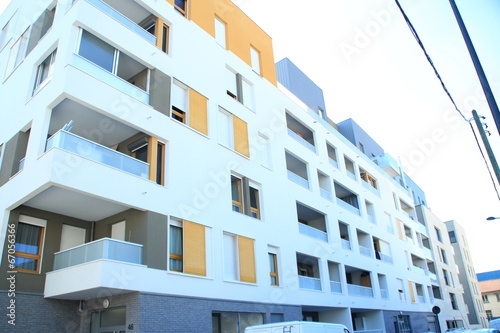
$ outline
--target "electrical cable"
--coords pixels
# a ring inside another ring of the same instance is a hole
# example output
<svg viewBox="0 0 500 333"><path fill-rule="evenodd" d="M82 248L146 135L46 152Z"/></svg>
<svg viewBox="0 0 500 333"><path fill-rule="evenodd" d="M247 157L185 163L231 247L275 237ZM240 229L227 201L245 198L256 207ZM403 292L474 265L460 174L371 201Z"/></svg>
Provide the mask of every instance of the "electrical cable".
<svg viewBox="0 0 500 333"><path fill-rule="evenodd" d="M438 71L431 58L424 46L413 25L400 4L398 0L395 1L407 24L414 37L424 53L429 63L433 69L435 74L439 80L443 89L452 103L455 109L461 116L465 121L469 123L480 152L485 163L489 174L493 184L493 186L500 201L500 195L488 163L485 157L484 153L478 140L477 136L471 123L464 115L460 110L454 100L446 86Z"/></svg>

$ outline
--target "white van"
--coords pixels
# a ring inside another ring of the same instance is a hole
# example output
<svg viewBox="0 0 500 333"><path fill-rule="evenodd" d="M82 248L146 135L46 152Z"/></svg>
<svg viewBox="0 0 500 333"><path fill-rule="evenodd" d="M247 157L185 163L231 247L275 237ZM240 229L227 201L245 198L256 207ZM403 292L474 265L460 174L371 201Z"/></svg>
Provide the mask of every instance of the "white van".
<svg viewBox="0 0 500 333"><path fill-rule="evenodd" d="M252 326L246 328L244 333L350 333L348 329L344 325L338 324L318 322L298 321L293 321L289 322L285 322L268 324Z"/></svg>
<svg viewBox="0 0 500 333"><path fill-rule="evenodd" d="M489 321L489 328L497 329L500 330L500 319L494 319Z"/></svg>

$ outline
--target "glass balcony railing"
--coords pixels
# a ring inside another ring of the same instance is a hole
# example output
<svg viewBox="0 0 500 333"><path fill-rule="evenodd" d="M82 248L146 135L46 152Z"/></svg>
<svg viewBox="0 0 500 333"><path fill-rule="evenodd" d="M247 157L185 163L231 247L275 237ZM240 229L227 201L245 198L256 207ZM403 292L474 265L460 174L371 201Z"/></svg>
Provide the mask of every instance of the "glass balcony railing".
<svg viewBox="0 0 500 333"><path fill-rule="evenodd" d="M329 191L325 189L321 188L320 189L320 195L324 198L328 200L332 200L332 193Z"/></svg>
<svg viewBox="0 0 500 333"><path fill-rule="evenodd" d="M55 253L54 270L57 270L101 259L105 259L135 264L142 264L142 245L122 241L108 238L104 238L95 241Z"/></svg>
<svg viewBox="0 0 500 333"><path fill-rule="evenodd" d="M347 285L348 289L348 294L352 296L359 296L370 297L374 297L373 293L373 289L369 287L360 286L358 285L349 284Z"/></svg>
<svg viewBox="0 0 500 333"><path fill-rule="evenodd" d="M341 282L335 281L330 281L330 284L331 292L336 293L342 293L342 289Z"/></svg>
<svg viewBox="0 0 500 333"><path fill-rule="evenodd" d="M334 166L334 167L338 169L338 162L335 160L331 158L329 158L329 163Z"/></svg>
<svg viewBox="0 0 500 333"><path fill-rule="evenodd" d="M299 287L303 289L316 290L321 291L321 280L318 278L309 277L303 276L299 276Z"/></svg>
<svg viewBox="0 0 500 333"><path fill-rule="evenodd" d="M91 4L126 27L142 37L154 45L156 45L156 37L152 35L140 26L118 11L104 2L100 0L84 0Z"/></svg>
<svg viewBox="0 0 500 333"><path fill-rule="evenodd" d="M299 223L299 229L300 233L305 235L319 239L326 242L328 241L327 233L318 229L309 226L302 223Z"/></svg>
<svg viewBox="0 0 500 333"><path fill-rule="evenodd" d="M359 244L359 248L360 254L370 257L372 256L372 253L370 248L360 245Z"/></svg>
<svg viewBox="0 0 500 333"><path fill-rule="evenodd" d="M353 206L339 198L336 199L338 205L348 210L357 215L360 215L360 209Z"/></svg>
<svg viewBox="0 0 500 333"><path fill-rule="evenodd" d="M291 137L301 144L305 147L314 152L316 152L316 149L314 145L305 140L302 136L290 129L288 129L288 133L290 137Z"/></svg>
<svg viewBox="0 0 500 333"><path fill-rule="evenodd" d="M309 184L307 179L305 179L293 172L289 170L288 171L288 179L308 189L309 188Z"/></svg>
<svg viewBox="0 0 500 333"><path fill-rule="evenodd" d="M96 143L61 129L48 139L46 151L47 151L53 148L58 148L78 155L83 157L109 166L132 174L147 179L149 178L149 164Z"/></svg>
<svg viewBox="0 0 500 333"><path fill-rule="evenodd" d="M104 69L90 61L76 54L73 54L70 61L70 65L117 89L133 98L137 99L145 104L149 104L150 98L149 94L145 91L138 87L134 85Z"/></svg>
<svg viewBox="0 0 500 333"><path fill-rule="evenodd" d="M351 246L350 241L345 239L341 239L341 243L342 247L343 248L347 250L351 250Z"/></svg>
<svg viewBox="0 0 500 333"><path fill-rule="evenodd" d="M389 299L389 295L388 290L384 289L380 289L381 297L381 298L385 299Z"/></svg>

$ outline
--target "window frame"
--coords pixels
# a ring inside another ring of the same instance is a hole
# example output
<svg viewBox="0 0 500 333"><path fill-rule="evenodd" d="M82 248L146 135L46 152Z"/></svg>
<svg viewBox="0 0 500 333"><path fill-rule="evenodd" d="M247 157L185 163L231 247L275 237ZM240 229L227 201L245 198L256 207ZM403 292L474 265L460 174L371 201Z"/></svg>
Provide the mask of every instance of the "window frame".
<svg viewBox="0 0 500 333"><path fill-rule="evenodd" d="M172 100L172 104L171 113L170 117L175 120L186 125L188 125L189 103L189 87L180 81L176 79L173 79L173 83L172 86L175 86L185 92L183 97L184 101L184 108L187 110L182 110L180 106L176 106L175 107L173 97Z"/></svg>
<svg viewBox="0 0 500 333"><path fill-rule="evenodd" d="M55 60L57 55L57 48L49 54L37 67L35 78L35 82L32 95L34 95L46 85L50 80L53 73ZM44 79L44 73L48 73L47 74ZM48 59L48 64L45 63Z"/></svg>
<svg viewBox="0 0 500 333"><path fill-rule="evenodd" d="M227 49L227 23L221 19L221 18L216 15L214 17L214 31L215 39L218 44L225 49ZM219 36L218 32L222 32L223 36Z"/></svg>
<svg viewBox="0 0 500 333"><path fill-rule="evenodd" d="M250 179L246 177L231 173L231 193L232 211L245 215L255 219L261 220L261 204L260 185ZM240 201L233 199L234 194L233 182L237 182L237 196ZM255 201L255 206L252 206L252 201ZM236 205L240 210L235 210ZM254 195L256 197L251 197Z"/></svg>
<svg viewBox="0 0 500 333"><path fill-rule="evenodd" d="M20 236L19 227L20 223L33 226L40 228L40 237L38 241L38 253L36 254L28 253L19 251L15 251L14 256L16 257L28 259L33 259L37 261L36 270L31 270L19 268L15 268L16 271L21 272L33 274L40 274L43 256L43 252L45 236L46 225L47 221L42 219L32 217L20 214L18 221L16 229L16 243L17 245L19 234Z"/></svg>
<svg viewBox="0 0 500 333"><path fill-rule="evenodd" d="M269 251L268 252L269 264L270 272L269 272L271 280L271 286L279 286L279 278L278 261L277 254L273 252ZM272 284L273 278L276 282L277 283Z"/></svg>
<svg viewBox="0 0 500 333"><path fill-rule="evenodd" d="M188 0L174 0L174 6L175 10L185 17L187 18L188 16ZM179 7L177 3L178 1L182 1L183 2L183 6L184 8Z"/></svg>

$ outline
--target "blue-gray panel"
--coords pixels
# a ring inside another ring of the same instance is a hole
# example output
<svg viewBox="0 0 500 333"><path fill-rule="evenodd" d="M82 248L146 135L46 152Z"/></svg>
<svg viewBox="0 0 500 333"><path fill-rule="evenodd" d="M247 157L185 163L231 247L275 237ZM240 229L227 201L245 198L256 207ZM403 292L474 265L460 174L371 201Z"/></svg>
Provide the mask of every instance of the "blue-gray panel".
<svg viewBox="0 0 500 333"><path fill-rule="evenodd" d="M317 85L295 65L287 58L285 58L276 63L277 77L279 83L280 83L296 96L303 102L314 110L318 112L318 107L325 111L326 111L323 92L321 88Z"/></svg>
<svg viewBox="0 0 500 333"><path fill-rule="evenodd" d="M339 129L339 132L350 141L357 147L360 148L360 142L363 146L363 149L366 156L370 158L384 154L383 148L379 145L351 118L350 118L337 124Z"/></svg>

